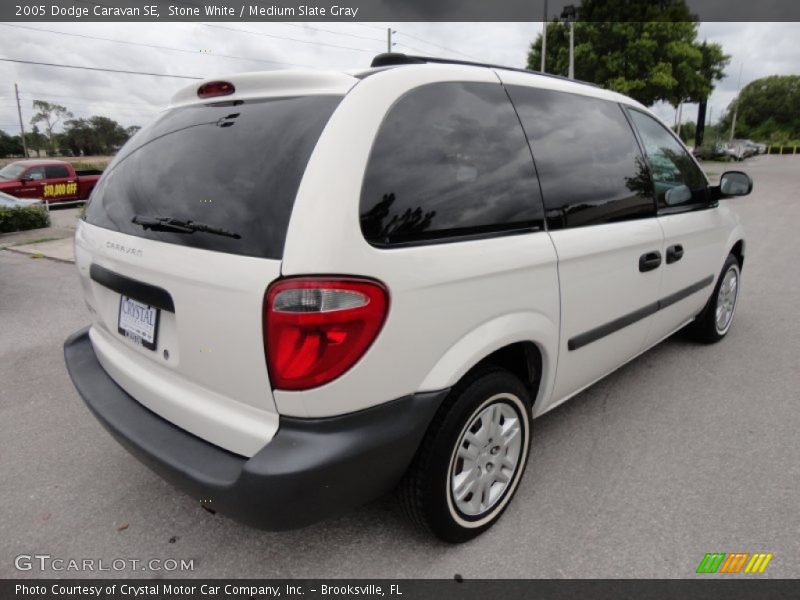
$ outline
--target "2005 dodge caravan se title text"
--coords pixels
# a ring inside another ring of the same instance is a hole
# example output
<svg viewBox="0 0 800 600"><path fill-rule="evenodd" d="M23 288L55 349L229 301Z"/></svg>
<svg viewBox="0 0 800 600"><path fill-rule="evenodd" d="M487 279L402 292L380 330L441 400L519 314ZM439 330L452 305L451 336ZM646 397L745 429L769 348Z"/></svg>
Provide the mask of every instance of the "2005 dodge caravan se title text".
<svg viewBox="0 0 800 600"><path fill-rule="evenodd" d="M746 173L729 172L713 187L679 140L645 108L627 97L583 84L511 69L389 54L377 57L370 69L348 73L284 71L244 74L183 89L159 117L127 143L102 177L76 234L76 261L93 324L65 342L66 365L81 396L102 424L139 459L208 506L247 523L270 529L298 527L340 513L398 487L402 505L415 521L449 542L465 541L497 521L519 485L528 457L532 421L688 323L700 341L715 342L726 336L734 316L745 252L743 233L733 210L719 199L749 193L753 185Z"/></svg>

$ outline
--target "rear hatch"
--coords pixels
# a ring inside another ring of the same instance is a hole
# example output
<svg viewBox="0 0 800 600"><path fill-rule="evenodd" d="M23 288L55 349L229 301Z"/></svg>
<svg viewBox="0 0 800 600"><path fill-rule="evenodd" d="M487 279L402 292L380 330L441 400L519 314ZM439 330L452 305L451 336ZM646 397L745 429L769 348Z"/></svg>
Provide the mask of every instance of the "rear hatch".
<svg viewBox="0 0 800 600"><path fill-rule="evenodd" d="M250 457L270 441L279 424L266 367L262 329L262 305L266 287L279 276L284 242L295 197L308 160L324 127L353 79L342 75L341 93L317 92L282 94L272 88L266 98L254 93L254 77L241 81L250 94L230 96L216 102L186 102L169 110L135 136L109 166L97 187L76 236L76 257L86 300L93 318L90 336L98 359L111 377L140 403L180 427L220 447ZM308 76L302 83L313 88Z"/></svg>

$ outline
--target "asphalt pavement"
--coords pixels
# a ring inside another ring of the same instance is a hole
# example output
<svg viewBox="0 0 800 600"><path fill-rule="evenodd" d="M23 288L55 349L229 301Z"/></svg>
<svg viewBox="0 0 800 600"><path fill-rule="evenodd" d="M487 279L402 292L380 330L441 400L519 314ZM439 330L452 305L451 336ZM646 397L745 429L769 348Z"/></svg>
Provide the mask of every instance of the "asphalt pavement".
<svg viewBox="0 0 800 600"><path fill-rule="evenodd" d="M70 383L62 358L62 340L89 321L74 265L0 250L0 559L0 577L80 577L91 573L15 569L16 556L37 554L66 559L158 559L193 560L193 572L155 572L132 568L98 573L103 576L265 577L582 577L691 577L706 552L771 552L774 556L763 577L800 577L800 320L797 315L800 294L800 197L800 157L756 157L739 166L755 178L754 194L734 201L748 234L743 286L732 331L724 341L714 346L696 345L679 333L534 423L530 464L514 501L495 528L468 544L448 547L408 526L391 497L303 530L278 533L258 531L202 510L197 500L181 494L126 453L90 415Z"/></svg>

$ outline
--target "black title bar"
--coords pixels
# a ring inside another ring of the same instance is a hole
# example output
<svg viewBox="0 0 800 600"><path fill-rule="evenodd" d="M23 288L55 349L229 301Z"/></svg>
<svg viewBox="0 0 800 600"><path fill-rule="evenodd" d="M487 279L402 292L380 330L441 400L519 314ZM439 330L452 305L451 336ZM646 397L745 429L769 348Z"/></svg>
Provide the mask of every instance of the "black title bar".
<svg viewBox="0 0 800 600"><path fill-rule="evenodd" d="M301 21L378 22L541 22L544 17L545 0L175 0L169 1L149 0L4 0L0 4L0 21L138 21L142 22L173 21ZM725 0L685 0L689 10L699 21L800 21L800 3L795 0L772 0L768 2ZM550 0L547 4L547 20L558 18L566 5L580 6L580 0ZM603 20L621 21L632 20L631 15L623 13L613 16L604 15Z"/></svg>
<svg viewBox="0 0 800 600"><path fill-rule="evenodd" d="M278 598L310 600L345 598L400 600L486 600L492 598L507 600L570 600L585 598L594 600L641 599L655 600L685 598L708 600L736 600L757 598L761 600L796 600L800 594L800 580L761 579L739 576L706 575L701 578L688 580L638 580L630 579L608 580L468 580L458 576L448 580L335 580L204 580L126 579L0 580L0 597L5 600L31 598L61 600L81 600L89 598L102 598L112 600L163 600L167 599L184 600L257 600Z"/></svg>

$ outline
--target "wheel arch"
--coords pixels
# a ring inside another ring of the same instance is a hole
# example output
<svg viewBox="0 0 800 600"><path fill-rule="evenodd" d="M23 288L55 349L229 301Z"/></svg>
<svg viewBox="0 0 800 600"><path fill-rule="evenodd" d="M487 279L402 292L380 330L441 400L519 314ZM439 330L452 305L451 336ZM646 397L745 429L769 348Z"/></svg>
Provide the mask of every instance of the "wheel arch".
<svg viewBox="0 0 800 600"><path fill-rule="evenodd" d="M532 399L535 404L542 380L542 368L543 360L541 348L533 341L521 341L512 343L496 350L486 356L468 370L465 376L484 368L494 366L503 368L509 371L519 378L528 390Z"/></svg>
<svg viewBox="0 0 800 600"><path fill-rule="evenodd" d="M740 269L742 269L745 255L745 240L741 238L735 242L731 248L730 253L736 257L739 264Z"/></svg>
<svg viewBox="0 0 800 600"><path fill-rule="evenodd" d="M486 366L498 366L507 369L519 377L529 390L534 406L551 392L555 370L558 341L558 325L540 314L516 313L494 319L472 330L451 346L426 376L420 390L432 390L452 387L466 375Z"/></svg>

